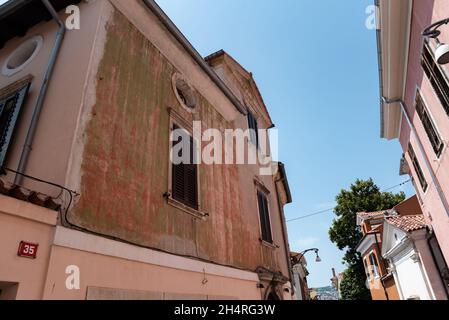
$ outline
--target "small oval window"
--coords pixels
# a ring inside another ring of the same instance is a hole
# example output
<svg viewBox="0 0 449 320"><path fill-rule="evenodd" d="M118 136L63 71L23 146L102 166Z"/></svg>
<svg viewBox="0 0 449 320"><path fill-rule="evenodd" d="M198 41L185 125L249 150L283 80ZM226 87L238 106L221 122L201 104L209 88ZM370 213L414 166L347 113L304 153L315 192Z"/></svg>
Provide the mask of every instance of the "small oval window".
<svg viewBox="0 0 449 320"><path fill-rule="evenodd" d="M178 74L175 74L173 81L173 85L175 92L177 98L181 105L191 110L192 108L193 110L196 106L196 100L195 96L194 91L184 78Z"/></svg>
<svg viewBox="0 0 449 320"><path fill-rule="evenodd" d="M4 64L2 69L2 73L7 76L10 76L24 69L26 65L28 65L38 53L42 47L43 39L41 36L36 36L27 40L17 47L9 56L6 60Z"/></svg>

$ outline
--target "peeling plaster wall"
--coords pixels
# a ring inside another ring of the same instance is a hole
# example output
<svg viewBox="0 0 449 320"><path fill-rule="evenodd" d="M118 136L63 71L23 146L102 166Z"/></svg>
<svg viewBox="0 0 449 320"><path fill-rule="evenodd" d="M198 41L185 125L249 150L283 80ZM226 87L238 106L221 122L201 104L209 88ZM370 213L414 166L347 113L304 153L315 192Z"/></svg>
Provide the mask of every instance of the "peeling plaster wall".
<svg viewBox="0 0 449 320"><path fill-rule="evenodd" d="M202 258L218 263L253 270L260 265L288 275L283 251L261 245L254 179L258 171L256 166L250 168L227 165L199 166L201 209L211 215L207 220L199 220L167 203L163 195L168 189L169 155L169 118L168 107L173 108L188 121L201 119L203 128L231 128L238 126L247 129L243 114L237 121L228 122L197 90L196 96L198 112L194 114L188 113L179 105L172 88L172 75L179 70L116 8L107 23L107 34L102 57L96 76L95 104L82 118L87 119L81 168L82 176L80 184L81 196L70 215L71 220L89 229L138 244L179 254ZM283 247L276 193L272 177L266 177L266 185L271 191L269 199L274 238L277 244Z"/></svg>

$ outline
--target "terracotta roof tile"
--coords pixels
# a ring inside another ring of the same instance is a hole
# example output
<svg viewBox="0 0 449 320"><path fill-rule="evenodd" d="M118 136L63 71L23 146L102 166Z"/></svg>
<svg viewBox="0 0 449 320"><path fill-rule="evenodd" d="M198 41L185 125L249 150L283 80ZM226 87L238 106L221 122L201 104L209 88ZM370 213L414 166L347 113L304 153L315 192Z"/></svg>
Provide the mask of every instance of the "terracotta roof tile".
<svg viewBox="0 0 449 320"><path fill-rule="evenodd" d="M361 212L357 213L357 216L361 218L367 218L372 217L383 216L384 214L387 210L381 210L383 211L367 212Z"/></svg>
<svg viewBox="0 0 449 320"><path fill-rule="evenodd" d="M0 194L2 194L23 201L29 202L39 206L47 208L51 210L58 211L61 207L60 200L41 193L36 192L23 187L14 185L10 183L4 181L0 178Z"/></svg>
<svg viewBox="0 0 449 320"><path fill-rule="evenodd" d="M425 228L427 226L423 215L421 214L419 215L397 216L387 217L386 220L387 222L396 227L407 232L415 231L421 229Z"/></svg>

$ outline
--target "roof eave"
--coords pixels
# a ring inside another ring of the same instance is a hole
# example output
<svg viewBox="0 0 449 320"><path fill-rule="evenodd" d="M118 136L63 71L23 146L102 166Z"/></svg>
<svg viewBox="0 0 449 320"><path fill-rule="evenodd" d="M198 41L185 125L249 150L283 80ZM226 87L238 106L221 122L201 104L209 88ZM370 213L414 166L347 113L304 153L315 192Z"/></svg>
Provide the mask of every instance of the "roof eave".
<svg viewBox="0 0 449 320"><path fill-rule="evenodd" d="M408 59L410 32L412 9L412 0L399 0L392 2L388 0L374 0L380 14L378 18L380 27L377 31L377 45L379 69L380 112L380 137L390 140L399 137L402 114L399 102L393 103L384 102L383 98L390 100L403 100L405 90Z"/></svg>
<svg viewBox="0 0 449 320"><path fill-rule="evenodd" d="M287 202L288 204L292 203L292 197L291 192L288 181L285 169L285 165L281 162L278 163L282 179L287 198Z"/></svg>
<svg viewBox="0 0 449 320"><path fill-rule="evenodd" d="M253 84L254 88L262 106L265 112L264 116L267 118L268 124L268 129L276 127L272 120L269 112L259 88L256 81L255 81L253 73L249 71L245 68L240 63L224 50L222 49L209 55L204 58L205 61L209 63L213 63L214 59L221 57L231 60L233 63L239 67L241 72L243 72L244 76Z"/></svg>
<svg viewBox="0 0 449 320"><path fill-rule="evenodd" d="M362 238L357 245L356 250L358 252L363 255L371 246L372 245L376 242L376 238L375 237L379 234L381 233L377 232L369 232L371 233L366 233ZM370 240L369 238L373 238L373 237L375 238Z"/></svg>

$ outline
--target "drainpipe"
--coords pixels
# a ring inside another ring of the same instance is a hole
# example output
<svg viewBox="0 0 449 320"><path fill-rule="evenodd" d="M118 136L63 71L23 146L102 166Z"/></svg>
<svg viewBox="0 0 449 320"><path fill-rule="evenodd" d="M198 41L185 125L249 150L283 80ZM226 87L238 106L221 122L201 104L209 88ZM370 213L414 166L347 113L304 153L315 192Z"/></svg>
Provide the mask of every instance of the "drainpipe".
<svg viewBox="0 0 449 320"><path fill-rule="evenodd" d="M279 197L278 182L281 182L285 180L284 176L274 181L277 195L279 211L281 220L281 226L284 243L284 246L286 251L287 263L289 274L291 284L292 296L294 295L296 289L294 285L294 280L292 266L290 256L290 251L288 242L287 237L287 228L286 226L283 207L281 201Z"/></svg>
<svg viewBox="0 0 449 320"><path fill-rule="evenodd" d="M30 152L32 148L32 144L41 111L48 87L49 81L53 72L56 60L60 50L65 33L65 26L63 22L59 17L56 11L49 1L50 0L41 0L42 3L46 8L52 17L54 21L58 24L59 28L57 32L55 42L52 50L50 56L37 100L35 105L30 124L23 147L17 170L20 173L24 173ZM14 182L15 185L19 185L22 181L22 175L16 174Z"/></svg>
<svg viewBox="0 0 449 320"><path fill-rule="evenodd" d="M432 181L435 186L439 196L445 209L447 215L449 216L449 206L446 198L443 192L440 184L434 173L429 160L426 153L424 152L424 148L420 139L412 122L411 121L405 106L405 102L401 99L396 99L392 100L382 97L382 101L387 104L399 103L401 107L402 113L405 117L408 124L412 132L416 139L420 152L424 159L427 170L431 176Z"/></svg>

